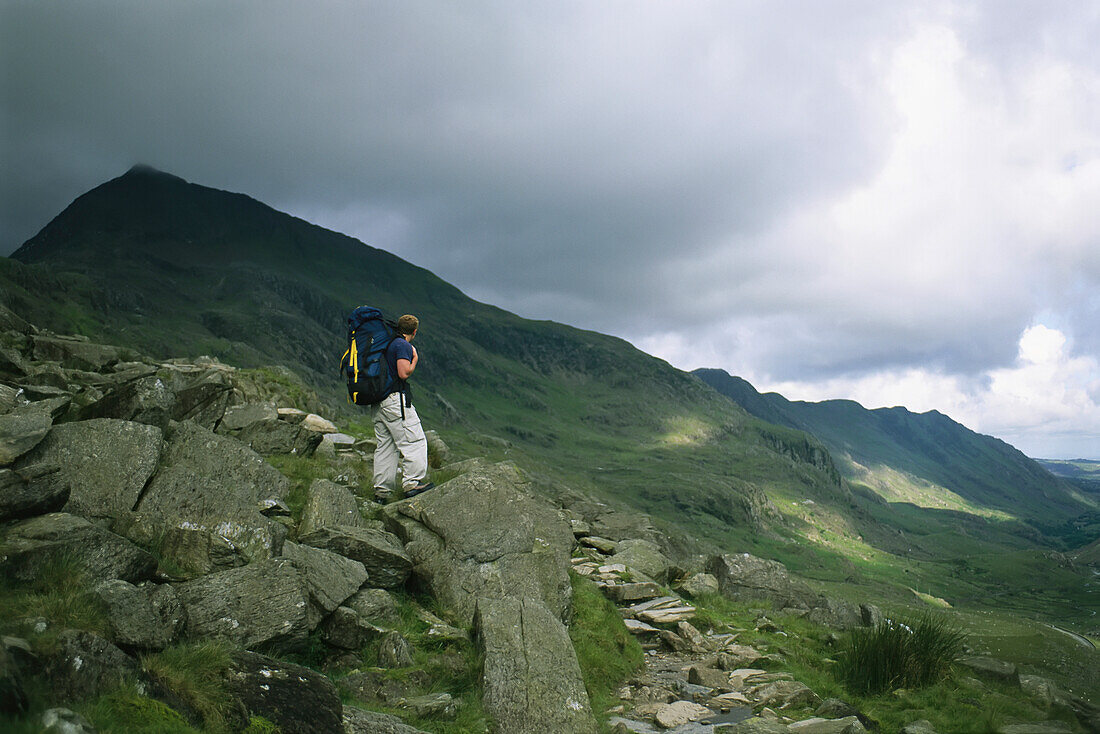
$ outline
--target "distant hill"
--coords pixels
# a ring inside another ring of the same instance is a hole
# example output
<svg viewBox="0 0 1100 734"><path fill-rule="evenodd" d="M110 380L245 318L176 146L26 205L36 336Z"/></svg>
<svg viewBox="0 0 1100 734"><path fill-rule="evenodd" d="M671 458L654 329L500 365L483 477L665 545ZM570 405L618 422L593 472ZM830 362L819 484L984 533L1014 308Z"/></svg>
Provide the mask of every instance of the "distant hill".
<svg viewBox="0 0 1100 734"><path fill-rule="evenodd" d="M978 434L935 410L919 415L900 407L869 410L850 400L832 400L820 402L791 401L776 393L761 394L746 381L716 369L697 369L694 374L752 414L767 421L808 432L825 443L841 471L849 480L867 485L887 499L911 501L917 504L964 509L993 508L1009 515L1049 520L1052 514L1075 515L1088 508L1080 492L1008 444L994 437Z"/></svg>

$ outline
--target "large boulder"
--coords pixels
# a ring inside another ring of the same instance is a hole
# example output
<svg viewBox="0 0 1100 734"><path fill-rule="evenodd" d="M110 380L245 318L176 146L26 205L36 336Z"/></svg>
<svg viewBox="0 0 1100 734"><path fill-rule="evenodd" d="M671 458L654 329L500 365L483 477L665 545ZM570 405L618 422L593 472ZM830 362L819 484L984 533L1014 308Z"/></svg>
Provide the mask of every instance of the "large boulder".
<svg viewBox="0 0 1100 734"><path fill-rule="evenodd" d="M35 447L45 438L53 423L53 419L50 413L34 403L19 406L0 416L0 467L8 466Z"/></svg>
<svg viewBox="0 0 1100 734"><path fill-rule="evenodd" d="M370 585L379 588L395 589L403 586L412 569L412 561L404 549L398 537L388 532L366 527L333 526L320 528L306 535L300 535L299 539L302 544L324 549L359 562L365 567Z"/></svg>
<svg viewBox="0 0 1100 734"><path fill-rule="evenodd" d="M549 505L525 491L528 486L514 466L506 463L472 470L410 500L386 506L387 523L406 543L406 550L415 563L415 572L432 590L436 598L464 624L471 623L478 597L532 599L542 601L558 619L568 620L571 612L571 588L567 571L574 540L570 525Z"/></svg>
<svg viewBox="0 0 1100 734"><path fill-rule="evenodd" d="M280 555L287 532L286 527L257 515L250 520L205 518L195 519L176 516L171 518L149 513L126 513L114 518L111 527L113 531L144 547L155 548L161 562L160 570L174 580L189 580L211 573L241 566L254 561L265 560Z"/></svg>
<svg viewBox="0 0 1100 734"><path fill-rule="evenodd" d="M22 580L32 581L46 564L62 558L70 558L94 581L120 579L134 583L150 578L156 568L156 560L148 553L126 539L93 524L84 518L64 513L51 513L21 522L10 529L4 539L4 554L0 561L5 573Z"/></svg>
<svg viewBox="0 0 1100 734"><path fill-rule="evenodd" d="M16 470L8 469L0 469L0 522L13 519L21 519L60 510L68 500L71 486L63 480L59 468L56 464L37 464Z"/></svg>
<svg viewBox="0 0 1100 734"><path fill-rule="evenodd" d="M671 563L656 544L650 541L642 539L628 539L619 542L616 546L614 555L609 559L608 563L621 563L655 581L663 584L668 582Z"/></svg>
<svg viewBox="0 0 1100 734"><path fill-rule="evenodd" d="M335 685L325 676L308 668L247 651L233 652L230 668L226 675L228 692L246 710L271 721L283 731L298 734L331 734L343 731L341 699Z"/></svg>
<svg viewBox="0 0 1100 734"><path fill-rule="evenodd" d="M405 724L398 718L387 714L370 711L351 706L344 706L342 720L344 734L425 734L423 731Z"/></svg>
<svg viewBox="0 0 1100 734"><path fill-rule="evenodd" d="M261 402L259 403L246 403L227 407L216 428L216 432L229 435L233 435L246 428L260 422L278 420L279 414L275 402Z"/></svg>
<svg viewBox="0 0 1100 734"><path fill-rule="evenodd" d="M301 648L311 630L310 591L307 582L293 560L277 558L217 573L176 585L176 590L187 612L186 634L191 637L226 639L248 648L260 645L271 645L285 649Z"/></svg>
<svg viewBox="0 0 1100 734"><path fill-rule="evenodd" d="M269 521L258 511L258 503L268 498L283 500L289 491L289 480L268 464L256 453L232 438L218 435L190 421L171 424L165 433L167 443L157 472L146 488L136 509L144 512L199 521L240 521L260 527Z"/></svg>
<svg viewBox="0 0 1100 734"><path fill-rule="evenodd" d="M126 382L109 389L100 398L77 409L74 417L79 420L86 420L98 418L112 418L143 423L164 428L168 426L175 413L175 396L164 379L155 375L151 375Z"/></svg>
<svg viewBox="0 0 1100 734"><path fill-rule="evenodd" d="M71 486L71 493L64 510L69 513L92 517L111 517L132 510L137 502L143 489L156 468L163 448L162 431L156 427L134 422L110 419L98 419L55 425L40 444L20 460L19 467L42 463L54 464L60 467L62 479Z"/></svg>
<svg viewBox="0 0 1100 734"><path fill-rule="evenodd" d="M791 576L784 565L776 561L762 559L746 553L717 555L710 558L706 570L716 578L722 594L736 601L771 601L777 609L787 607L809 609L819 605L822 601L821 597L802 581Z"/></svg>
<svg viewBox="0 0 1100 734"><path fill-rule="evenodd" d="M138 650L161 650L174 642L183 629L186 617L185 611L172 586L147 583L138 587L118 579L101 582L93 591L102 603L107 612L109 639L115 644L125 649Z"/></svg>
<svg viewBox="0 0 1100 734"><path fill-rule="evenodd" d="M295 562L305 579L310 597L311 627L315 627L326 616L357 592L369 578L363 564L330 551L286 541L283 548L283 556Z"/></svg>
<svg viewBox="0 0 1100 734"><path fill-rule="evenodd" d="M123 356L123 351L118 347L94 343L79 337L52 335L35 335L33 339L33 359L42 362L58 362L66 369L98 372L119 361Z"/></svg>
<svg viewBox="0 0 1100 734"><path fill-rule="evenodd" d="M135 661L106 639L87 631L66 630L59 635L56 650L46 663L46 672L54 700L69 703L93 697L106 692L138 674L139 668Z"/></svg>
<svg viewBox="0 0 1100 734"><path fill-rule="evenodd" d="M108 389L101 398L81 408L76 415L77 419L115 418L153 424L165 429L171 421L191 421L211 430L218 424L225 412L232 394L232 368L214 363L206 364L164 364L156 374L134 379Z"/></svg>
<svg viewBox="0 0 1100 734"><path fill-rule="evenodd" d="M365 523L355 497L347 488L325 479L317 479L310 485L307 501L303 510L299 530L300 535L305 536L321 528L338 526L363 527Z"/></svg>
<svg viewBox="0 0 1100 734"><path fill-rule="evenodd" d="M498 598L479 598L476 607L476 628L479 642L484 651L483 696L485 708L495 722L496 731L508 734L578 733L593 734L597 729L572 643L558 613L550 610L538 599Z"/></svg>

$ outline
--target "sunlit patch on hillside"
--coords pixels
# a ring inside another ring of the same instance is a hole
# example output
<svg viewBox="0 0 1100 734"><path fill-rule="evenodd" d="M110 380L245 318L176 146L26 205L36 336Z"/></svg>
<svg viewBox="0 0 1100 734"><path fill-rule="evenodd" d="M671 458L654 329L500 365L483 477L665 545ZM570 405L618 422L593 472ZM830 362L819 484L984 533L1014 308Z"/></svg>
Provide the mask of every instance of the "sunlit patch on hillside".
<svg viewBox="0 0 1100 734"><path fill-rule="evenodd" d="M846 456L842 458L857 474L852 480L866 485L888 502L906 502L926 509L951 510L994 519L1007 520L1018 519L1009 513L975 504L947 488L897 470L886 465L864 466Z"/></svg>
<svg viewBox="0 0 1100 734"><path fill-rule="evenodd" d="M697 445L707 442L714 437L716 430L713 425L694 416L675 416L666 420L663 433L657 438L657 444L661 446L671 446L680 447Z"/></svg>

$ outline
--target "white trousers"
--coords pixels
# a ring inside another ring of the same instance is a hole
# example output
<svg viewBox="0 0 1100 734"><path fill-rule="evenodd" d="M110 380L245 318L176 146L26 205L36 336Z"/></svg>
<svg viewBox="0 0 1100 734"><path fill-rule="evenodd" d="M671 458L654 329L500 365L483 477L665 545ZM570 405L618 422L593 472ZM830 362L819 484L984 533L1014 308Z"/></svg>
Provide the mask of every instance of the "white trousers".
<svg viewBox="0 0 1100 734"><path fill-rule="evenodd" d="M404 407L404 418L402 418L402 395L395 393L388 396L380 403L371 407L372 417L377 445L374 458L373 481L375 489L390 493L395 489L398 467L401 469L403 490L413 487L426 480L428 470L427 443L420 419L414 406Z"/></svg>

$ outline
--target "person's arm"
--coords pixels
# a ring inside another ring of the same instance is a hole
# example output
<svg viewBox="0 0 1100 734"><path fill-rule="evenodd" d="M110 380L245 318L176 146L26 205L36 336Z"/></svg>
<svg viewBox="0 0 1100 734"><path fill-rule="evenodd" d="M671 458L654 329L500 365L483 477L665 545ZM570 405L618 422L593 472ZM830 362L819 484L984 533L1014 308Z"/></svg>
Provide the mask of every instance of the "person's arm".
<svg viewBox="0 0 1100 734"><path fill-rule="evenodd" d="M396 362L398 377L402 380L407 380L413 373L418 362L418 353L416 349L410 345L412 352L412 360L402 359L397 359Z"/></svg>

